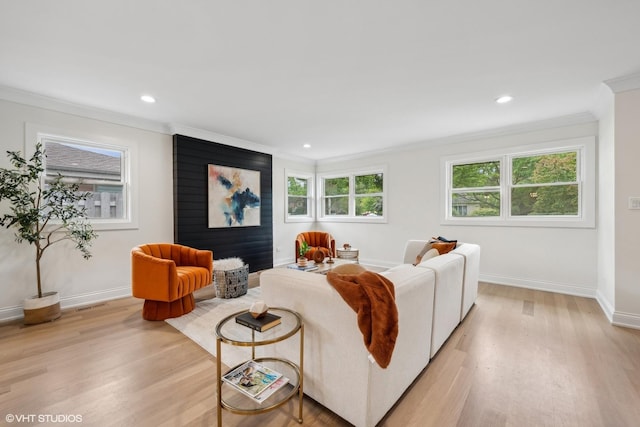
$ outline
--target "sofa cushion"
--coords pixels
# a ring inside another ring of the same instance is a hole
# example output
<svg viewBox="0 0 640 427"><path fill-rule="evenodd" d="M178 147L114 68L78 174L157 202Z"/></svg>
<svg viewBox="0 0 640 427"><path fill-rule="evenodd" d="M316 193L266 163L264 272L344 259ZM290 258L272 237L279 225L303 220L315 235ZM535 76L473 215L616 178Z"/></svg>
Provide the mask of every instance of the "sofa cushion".
<svg viewBox="0 0 640 427"><path fill-rule="evenodd" d="M359 264L347 263L349 264L342 264L335 267L331 269L332 272L340 274L358 274L366 271L366 268Z"/></svg>

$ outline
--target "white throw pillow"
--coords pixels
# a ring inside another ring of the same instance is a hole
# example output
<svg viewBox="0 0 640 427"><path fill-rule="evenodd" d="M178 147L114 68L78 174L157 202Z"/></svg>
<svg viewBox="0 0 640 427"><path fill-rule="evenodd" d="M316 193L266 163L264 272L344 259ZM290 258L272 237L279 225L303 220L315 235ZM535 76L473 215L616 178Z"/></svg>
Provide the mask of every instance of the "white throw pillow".
<svg viewBox="0 0 640 427"><path fill-rule="evenodd" d="M430 259L435 257L439 255L439 251L437 249L433 248L432 248L424 254L420 262L420 264L421 264L429 260Z"/></svg>

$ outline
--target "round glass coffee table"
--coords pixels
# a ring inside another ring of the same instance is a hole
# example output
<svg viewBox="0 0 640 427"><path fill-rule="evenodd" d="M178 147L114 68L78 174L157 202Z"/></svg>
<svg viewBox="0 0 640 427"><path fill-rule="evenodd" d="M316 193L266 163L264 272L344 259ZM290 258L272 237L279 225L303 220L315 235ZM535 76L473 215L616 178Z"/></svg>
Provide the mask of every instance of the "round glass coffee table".
<svg viewBox="0 0 640 427"><path fill-rule="evenodd" d="M298 414L298 423L302 424L303 388L303 361L304 339L304 326L301 316L293 310L282 308L269 308L268 312L281 317L281 323L263 332L259 332L236 322L235 317L249 311L244 310L228 316L220 321L216 326L217 406L218 427L222 427L222 408L237 414L254 415L275 409L283 405L297 394L299 399ZM241 366L244 362L232 367L228 372L222 373L222 343L236 346L251 347L251 360L273 371L280 373L290 381L263 401L259 401L244 394L223 380L223 376ZM264 346L283 341L295 335L300 334L299 364L286 359L277 357L255 357L255 347Z"/></svg>

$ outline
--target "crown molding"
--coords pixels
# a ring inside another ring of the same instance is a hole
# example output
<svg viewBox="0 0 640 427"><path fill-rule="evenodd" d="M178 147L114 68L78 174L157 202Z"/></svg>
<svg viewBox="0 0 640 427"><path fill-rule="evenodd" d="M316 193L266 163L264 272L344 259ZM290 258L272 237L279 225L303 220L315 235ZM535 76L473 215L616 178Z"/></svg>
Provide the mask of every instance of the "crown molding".
<svg viewBox="0 0 640 427"><path fill-rule="evenodd" d="M591 112L586 111L578 113L535 121L510 125L498 128L450 136L431 140L426 142L434 144L447 144L460 143L477 140L532 132L537 131L564 127L589 123L598 120Z"/></svg>
<svg viewBox="0 0 640 427"><path fill-rule="evenodd" d="M620 77L608 80L604 82L607 86L609 86L614 93L618 93L633 90L640 89L640 72Z"/></svg>
<svg viewBox="0 0 640 427"><path fill-rule="evenodd" d="M586 123L598 120L592 113L586 112L538 121L512 125L494 129L437 138L424 141L403 144L379 150L374 150L363 153L316 160L282 151L273 147L218 133L175 123L163 123L115 112L82 105L6 86L0 85L0 99L27 105L84 117L168 135L179 134L212 141L273 155L281 158L305 163L318 164L331 163L354 159L362 158L363 154L370 155L382 154L399 150L403 151L437 145L459 143L475 140L509 135ZM604 82L615 92L640 88L640 73L611 80Z"/></svg>
<svg viewBox="0 0 640 427"><path fill-rule="evenodd" d="M21 104L79 116L140 129L165 134L169 134L169 130L166 124L125 114L74 103L47 96L34 93L11 87L0 85L0 99Z"/></svg>
<svg viewBox="0 0 640 427"><path fill-rule="evenodd" d="M304 163L315 164L315 160L311 160L307 158L284 152L277 148L230 136L207 130L187 126L176 123L169 124L169 129L172 134L178 134L191 137L213 142L268 154L280 158Z"/></svg>
<svg viewBox="0 0 640 427"><path fill-rule="evenodd" d="M368 156L400 151L406 151L423 148L441 145L447 145L466 142L526 133L542 130L552 129L595 122L598 119L590 112L583 112L575 114L557 117L538 121L516 124L498 128L432 139L423 141L404 144L378 150L369 151L365 153L354 154L349 156L343 156L318 160L318 164L334 163L362 158L364 154Z"/></svg>
<svg viewBox="0 0 640 427"><path fill-rule="evenodd" d="M177 123L173 123L169 124L170 134L178 134L191 137L222 144L273 155L277 150L272 147L267 146L239 138L230 136L199 128L195 128Z"/></svg>

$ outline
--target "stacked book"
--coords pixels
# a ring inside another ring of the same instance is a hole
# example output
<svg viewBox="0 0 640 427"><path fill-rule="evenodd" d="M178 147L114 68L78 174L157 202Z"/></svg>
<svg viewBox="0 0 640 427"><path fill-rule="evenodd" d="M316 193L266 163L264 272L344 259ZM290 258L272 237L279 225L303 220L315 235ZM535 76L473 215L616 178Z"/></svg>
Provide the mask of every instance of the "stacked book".
<svg viewBox="0 0 640 427"><path fill-rule="evenodd" d="M250 360L224 375L222 379L237 390L248 396L258 403L262 403L270 396L283 386L289 382L289 379L277 372L253 360Z"/></svg>
<svg viewBox="0 0 640 427"><path fill-rule="evenodd" d="M235 317L236 323L237 323L250 328L259 332L263 332L281 323L281 317L277 315L268 312L264 314L257 318L254 318L250 312L246 312L239 315Z"/></svg>
<svg viewBox="0 0 640 427"><path fill-rule="evenodd" d="M305 266L300 266L297 264L291 264L287 265L287 269L288 268L301 271L313 271L318 269L319 268L315 263L311 262Z"/></svg>

